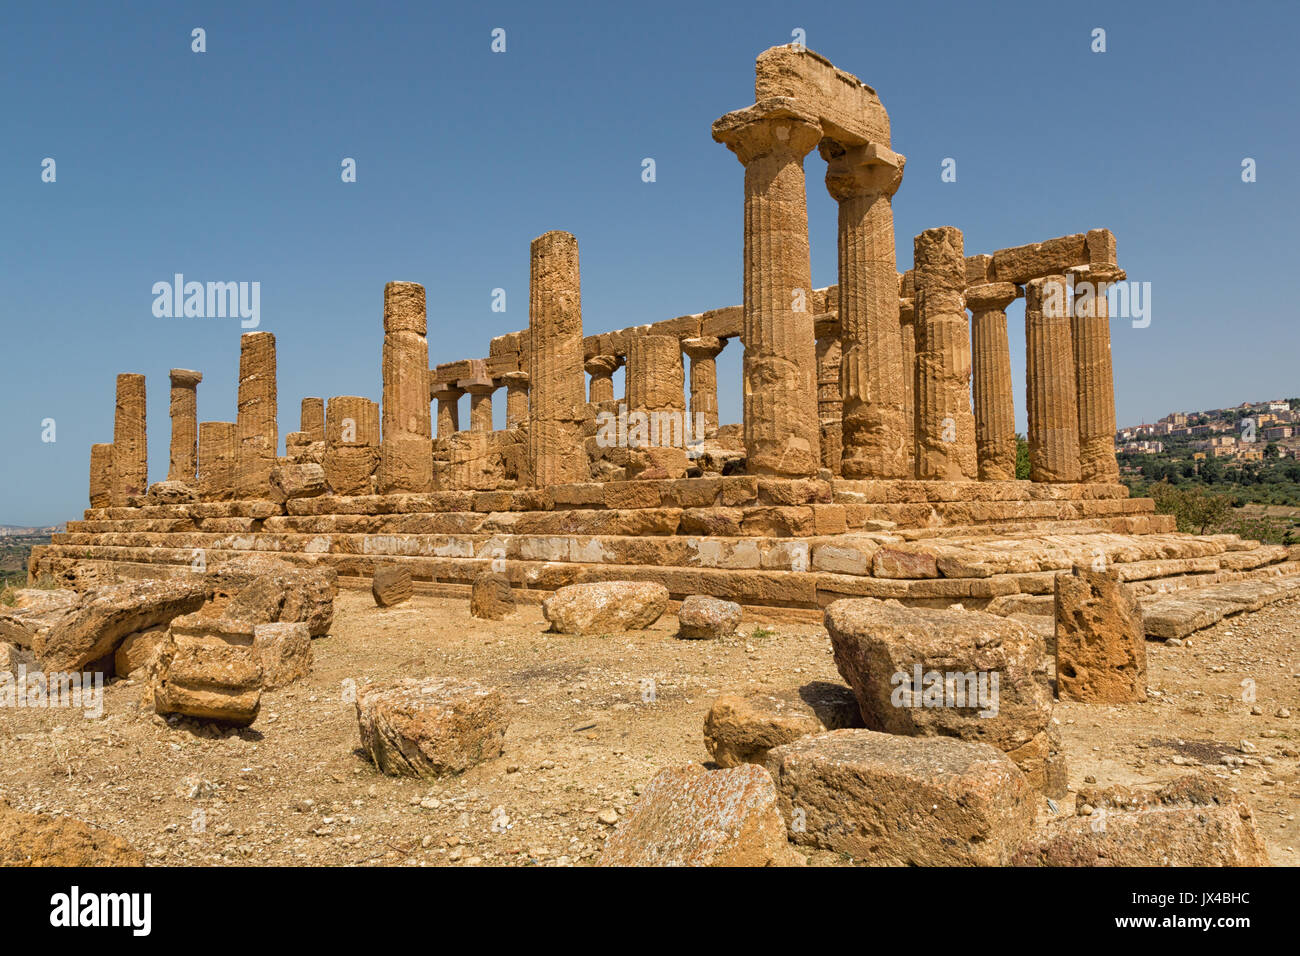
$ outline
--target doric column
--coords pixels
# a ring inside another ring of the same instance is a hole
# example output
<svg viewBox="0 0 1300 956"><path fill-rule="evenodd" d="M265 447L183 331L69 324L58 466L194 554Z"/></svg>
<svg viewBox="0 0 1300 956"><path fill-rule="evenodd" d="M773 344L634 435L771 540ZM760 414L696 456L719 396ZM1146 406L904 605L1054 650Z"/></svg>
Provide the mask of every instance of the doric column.
<svg viewBox="0 0 1300 956"><path fill-rule="evenodd" d="M323 463L326 480L336 495L368 495L374 492L373 475L378 464L381 433L379 409L375 402L363 397L353 396L337 396L329 399L327 404L326 447Z"/></svg>
<svg viewBox="0 0 1300 956"><path fill-rule="evenodd" d="M276 463L278 444L275 336L269 332L252 332L241 335L237 417L238 457L236 491L240 497L264 498L269 490L271 473Z"/></svg>
<svg viewBox="0 0 1300 956"><path fill-rule="evenodd" d="M749 473L811 477L820 466L813 317L809 304L811 284L803 158L822 136L818 120L798 109L790 98L770 98L745 109L726 114L713 124L712 138L727 145L745 167L743 327L744 357L744 435Z"/></svg>
<svg viewBox="0 0 1300 956"><path fill-rule="evenodd" d="M506 389L506 423L508 428L527 424L529 417L529 373L521 371L505 372L501 377Z"/></svg>
<svg viewBox="0 0 1300 956"><path fill-rule="evenodd" d="M900 332L904 393L904 437L907 462L904 474L911 479L916 473L915 422L916 349L915 328L915 301L913 297L900 298Z"/></svg>
<svg viewBox="0 0 1300 956"><path fill-rule="evenodd" d="M628 412L685 411L684 374L680 341L673 335L649 334L634 336L631 341L627 363L627 396Z"/></svg>
<svg viewBox="0 0 1300 956"><path fill-rule="evenodd" d="M1110 284L1127 278L1124 271L1115 266L1093 264L1070 271L1075 280L1071 326L1077 397L1081 481L1115 483L1119 478L1114 439L1116 427L1109 321L1109 306L1106 290Z"/></svg>
<svg viewBox="0 0 1300 956"><path fill-rule="evenodd" d="M325 441L325 407L323 398L315 397L303 398L301 403L300 420L300 430L305 440L310 443L321 442Z"/></svg>
<svg viewBox="0 0 1300 956"><path fill-rule="evenodd" d="M614 400L613 375L621 363L619 356L615 355L598 355L585 360L584 367L587 374L591 376L589 387L589 402L593 404Z"/></svg>
<svg viewBox="0 0 1300 956"><path fill-rule="evenodd" d="M113 445L109 443L98 443L91 445L89 484L89 500L91 508L106 508L111 506L113 490Z"/></svg>
<svg viewBox="0 0 1300 956"><path fill-rule="evenodd" d="M194 484L197 472L197 412L196 389L198 383L202 381L202 372L182 369L171 369L170 374L171 393L170 398L171 438L168 480Z"/></svg>
<svg viewBox="0 0 1300 956"><path fill-rule="evenodd" d="M1018 295L1018 288L1012 283L989 283L968 287L966 291L966 303L972 314L973 389L979 476L981 480L1014 480L1016 468L1016 445L1009 345L1005 309Z"/></svg>
<svg viewBox="0 0 1300 956"><path fill-rule="evenodd" d="M223 500L234 496L239 447L236 422L201 422L198 429L198 476L200 495L204 500Z"/></svg>
<svg viewBox="0 0 1300 956"><path fill-rule="evenodd" d="M126 506L128 497L145 495L148 486L147 467L146 392L145 376L141 374L124 373L117 376L113 450L113 486L112 501L115 506Z"/></svg>
<svg viewBox="0 0 1300 956"><path fill-rule="evenodd" d="M719 425L717 393L716 359L725 346L725 340L710 336L683 339L680 344L683 351L690 359L689 383L690 387L690 408L693 436L696 423L703 423L703 432L700 437L710 438L716 436Z"/></svg>
<svg viewBox="0 0 1300 956"><path fill-rule="evenodd" d="M450 382L434 382L430 392L430 398L437 401L437 439L448 439L459 430L459 401L465 392Z"/></svg>
<svg viewBox="0 0 1300 956"><path fill-rule="evenodd" d="M841 389L842 345L837 322L832 334L824 334L821 328L816 329L816 349L818 373L818 411L820 427L820 449L821 465L837 476L842 474L841 464L843 433L843 398Z"/></svg>
<svg viewBox="0 0 1300 956"><path fill-rule="evenodd" d="M1070 318L1068 314L1066 278L1062 275L1052 275L1027 282L1025 307L1028 434L1030 461L1030 479L1037 482L1077 482L1080 476L1076 387Z"/></svg>
<svg viewBox="0 0 1300 956"><path fill-rule="evenodd" d="M822 141L821 153L828 162L826 186L838 203L839 253L838 307L841 331L842 370L840 378L843 430L841 466L845 478L888 479L907 477L906 430L903 419L905 406L900 331L894 229L891 198L901 183L905 158L879 144L847 147L828 139Z"/></svg>
<svg viewBox="0 0 1300 956"><path fill-rule="evenodd" d="M532 480L536 487L584 481L590 476L582 433L586 401L578 244L573 234L554 230L534 239L530 247L529 370L531 384L529 446Z"/></svg>
<svg viewBox="0 0 1300 956"><path fill-rule="evenodd" d="M459 387L470 395L470 431L490 433L493 429L492 395L498 386L489 378L462 380L458 382Z"/></svg>
<svg viewBox="0 0 1300 956"><path fill-rule="evenodd" d="M962 233L954 227L939 227L922 232L914 241L914 281L916 292L916 330L917 370L914 419L918 478L924 480L974 480L977 476L974 423L970 394L971 363L970 340L963 291L966 285Z"/></svg>
<svg viewBox="0 0 1300 956"><path fill-rule="evenodd" d="M418 493L432 490L432 469L433 459L430 409L427 382L429 356L426 335L426 299L424 286L413 282L388 282L384 291L382 370L382 439L377 491L381 494L404 492Z"/></svg>

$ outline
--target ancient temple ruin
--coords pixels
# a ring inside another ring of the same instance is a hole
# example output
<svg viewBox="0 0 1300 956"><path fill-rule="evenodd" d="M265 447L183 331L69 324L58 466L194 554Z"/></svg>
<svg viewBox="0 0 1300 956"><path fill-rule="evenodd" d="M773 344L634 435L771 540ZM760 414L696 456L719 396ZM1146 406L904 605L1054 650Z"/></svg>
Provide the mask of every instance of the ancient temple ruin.
<svg viewBox="0 0 1300 956"><path fill-rule="evenodd" d="M166 481L147 480L144 376L119 375L113 441L90 449L90 510L31 557L31 574L76 579L184 574L198 565L256 552L337 568L342 583L367 581L379 565L400 564L426 585L464 588L486 569L501 570L518 589L546 591L580 581L643 580L664 583L675 598L702 592L750 604L816 609L845 596L875 596L938 606L956 603L1008 613L1051 600L1054 572L1081 562L1120 565L1121 578L1140 591L1184 587L1280 569L1286 552L1228 536L1174 535L1174 521L1118 483L1106 284L1124 280L1111 232L1097 229L972 255L956 227L929 228L914 239L914 269L896 272L892 201L903 180L905 158L892 150L888 115L874 90L811 51L783 45L758 56L754 104L721 116L711 132L744 166L742 303L614 331L584 329L577 238L551 231L532 241L528 327L490 340L485 356L431 363L423 286L391 281L383 291L382 402L355 396L308 398L280 456L274 335L257 331L242 336L236 420L197 422L196 395L202 372L171 371L171 458ZM838 284L812 289L804 161L815 147L826 164L825 186L838 204ZM1024 296L1030 480L1015 480L1016 448L1006 307ZM718 422L717 357L726 348L743 349L743 422ZM493 400L505 393L505 429L494 429ZM626 394L616 397L613 375L625 368ZM1068 294L1082 284L1098 291L1088 298ZM469 421L459 418L460 399L468 393Z"/></svg>

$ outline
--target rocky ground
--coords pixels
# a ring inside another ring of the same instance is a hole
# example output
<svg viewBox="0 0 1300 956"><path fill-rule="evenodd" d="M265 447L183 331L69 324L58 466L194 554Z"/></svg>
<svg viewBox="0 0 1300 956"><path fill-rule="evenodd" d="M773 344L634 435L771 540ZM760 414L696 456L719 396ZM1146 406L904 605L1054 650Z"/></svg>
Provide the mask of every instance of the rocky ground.
<svg viewBox="0 0 1300 956"><path fill-rule="evenodd" d="M647 631L600 637L547 635L539 606L525 605L499 625L471 618L466 600L419 595L395 608L378 609L368 592L344 591L337 601L333 633L314 641L315 664L310 678L264 694L261 715L250 730L219 732L182 721L173 726L139 706L142 686L121 680L106 688L104 716L96 721L69 710L0 709L0 793L16 810L67 814L124 838L155 865L581 865L593 862L612 826L661 767L708 760L700 728L712 700L720 691L771 691L819 680L839 681L826 632L816 624L746 616L739 638L717 641L676 640L676 619L668 614ZM1224 621L1180 646L1149 644L1149 701L1139 705L1058 704L1073 789L1087 783L1136 785L1166 781L1194 769L1224 777L1253 805L1274 865L1300 865L1300 602L1294 599ZM501 688L513 704L504 755L453 780L429 781L383 777L360 750L353 696L367 680L442 675L470 678ZM811 864L845 863L836 853L815 852ZM1058 810L1073 813L1073 795Z"/></svg>

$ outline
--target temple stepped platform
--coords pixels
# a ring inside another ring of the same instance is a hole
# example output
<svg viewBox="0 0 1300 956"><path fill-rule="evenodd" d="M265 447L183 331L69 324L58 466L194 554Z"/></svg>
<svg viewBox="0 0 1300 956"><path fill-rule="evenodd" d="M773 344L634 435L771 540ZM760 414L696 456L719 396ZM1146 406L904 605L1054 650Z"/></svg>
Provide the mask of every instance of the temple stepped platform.
<svg viewBox="0 0 1300 956"><path fill-rule="evenodd" d="M32 556L31 577L95 575L120 578L187 574L199 557L207 565L257 552L337 569L344 585L367 586L376 567L391 563L408 567L417 581L441 590L466 591L476 576L496 566L521 590L540 595L582 581L643 580L664 583L675 599L702 592L756 606L816 609L844 596L894 598L913 605L944 606L956 603L1003 613L1040 613L1050 604L1054 574L1077 563L1106 563L1140 596L1300 572L1300 562L1284 547L1257 544L1232 535L1192 536L1174 533L1172 517L1155 514L1151 500L1129 498L1123 485L1015 482L833 481L736 476L558 485L549 489L487 492L454 491L415 494L158 504L91 509Z"/></svg>

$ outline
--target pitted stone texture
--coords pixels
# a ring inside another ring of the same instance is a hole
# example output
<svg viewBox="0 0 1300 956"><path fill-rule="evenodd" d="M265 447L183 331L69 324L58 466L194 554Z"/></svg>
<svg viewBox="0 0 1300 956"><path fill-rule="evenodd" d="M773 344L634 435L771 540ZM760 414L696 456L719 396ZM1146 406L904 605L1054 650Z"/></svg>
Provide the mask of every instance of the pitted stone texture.
<svg viewBox="0 0 1300 956"><path fill-rule="evenodd" d="M611 582L576 584L562 587L543 602L543 613L554 632L579 635L595 635L648 628L660 618L666 609L669 596L668 589L661 584L644 582L615 581Z"/></svg>
<svg viewBox="0 0 1300 956"><path fill-rule="evenodd" d="M433 459L428 381L429 356L426 335L426 307L424 286L413 282L388 282L384 294L384 337L382 353L382 455L377 476L378 493L430 491L433 483Z"/></svg>
<svg viewBox="0 0 1300 956"><path fill-rule="evenodd" d="M146 394L145 375L124 373L117 376L113 450L113 481L112 504L125 507L131 497L144 495L147 491L148 479L146 420Z"/></svg>
<svg viewBox="0 0 1300 956"><path fill-rule="evenodd" d="M408 601L413 593L411 572L405 567L391 565L378 568L374 573L371 591L376 604L381 607L389 607Z"/></svg>
<svg viewBox="0 0 1300 956"><path fill-rule="evenodd" d="M199 425L198 454L198 479L201 496L204 501L227 500L235 496L235 485L238 460L238 440L236 422L204 422Z"/></svg>
<svg viewBox="0 0 1300 956"><path fill-rule="evenodd" d="M1117 570L1096 571L1077 565L1071 572L1058 574L1055 581L1056 676L1059 699L1097 703L1141 702L1146 700L1146 653L1143 617L1134 599L1121 582Z"/></svg>
<svg viewBox="0 0 1300 956"><path fill-rule="evenodd" d="M300 430L306 441L310 443L325 442L325 404L323 399L318 397L309 397L302 399L300 411Z"/></svg>
<svg viewBox="0 0 1300 956"><path fill-rule="evenodd" d="M1053 275L1027 283L1025 312L1028 433L1031 480L1038 482L1075 482L1081 480L1075 372L1071 328L1064 276Z"/></svg>
<svg viewBox="0 0 1300 956"><path fill-rule="evenodd" d="M256 719L260 706L262 670L251 645L239 645L216 641L173 641L163 647L150 686L155 711L159 714L175 714L246 727Z"/></svg>
<svg viewBox="0 0 1300 956"><path fill-rule="evenodd" d="M618 824L597 861L599 866L764 866L796 865L803 860L786 842L786 825L777 808L772 778L764 768L748 764L732 769L707 771L695 764L662 771L648 784L631 813Z"/></svg>
<svg viewBox="0 0 1300 956"><path fill-rule="evenodd" d="M196 371L181 369L171 369L170 374L171 393L170 397L171 437L168 480L189 483L195 483L197 469L197 424L196 387L202 380L202 374Z"/></svg>
<svg viewBox="0 0 1300 956"><path fill-rule="evenodd" d="M722 339L711 336L682 339L681 347L690 360L689 385L692 428L702 422L703 437L710 438L716 436L719 425L717 394L716 360L726 344Z"/></svg>
<svg viewBox="0 0 1300 956"><path fill-rule="evenodd" d="M671 411L681 413L685 411L684 379L681 344L675 336L651 334L633 336L628 357L626 372L628 413L641 412L648 414L655 411Z"/></svg>
<svg viewBox="0 0 1300 956"><path fill-rule="evenodd" d="M89 503L91 508L108 508L112 503L114 482L113 471L113 447L111 443L98 443L91 446L89 473Z"/></svg>
<svg viewBox="0 0 1300 956"><path fill-rule="evenodd" d="M146 505L195 503L199 500L199 496L193 486L193 482L187 482L169 480L152 484L146 496Z"/></svg>
<svg viewBox="0 0 1300 956"><path fill-rule="evenodd" d="M533 483L539 489L562 483L588 480L589 472L581 437L586 400L578 244L574 235L554 230L534 239L530 248L529 366L530 386L529 456Z"/></svg>
<svg viewBox="0 0 1300 956"><path fill-rule="evenodd" d="M683 600L678 612L679 629L678 636L687 639L708 639L729 637L734 635L741 621L742 611L740 604L704 595L691 595Z"/></svg>
<svg viewBox="0 0 1300 956"><path fill-rule="evenodd" d="M470 682L447 678L411 679L360 689L356 704L361 743L381 772L389 775L433 778L460 774L477 764L500 756L508 723L504 699L498 690Z"/></svg>
<svg viewBox="0 0 1300 956"><path fill-rule="evenodd" d="M225 600L221 613L247 622L249 635L253 624L306 622L312 637L327 634L333 622L333 602L338 592L338 572L331 567L304 567L273 558L259 556L234 560L211 569L203 578L219 600Z"/></svg>
<svg viewBox="0 0 1300 956"><path fill-rule="evenodd" d="M851 688L824 682L818 682L774 694L763 694L746 697L735 694L725 694L718 697L705 718L704 729L705 744L715 763L724 768L749 763L764 765L771 749L791 742L801 737L837 729L861 727L862 721L856 698Z"/></svg>
<svg viewBox="0 0 1300 956"><path fill-rule="evenodd" d="M165 625L128 635L118 646L114 654L114 674L118 677L124 677L146 673L158 660L168 641L168 632Z"/></svg>
<svg viewBox="0 0 1300 956"><path fill-rule="evenodd" d="M360 396L335 396L327 402L325 469L326 480L335 495L368 495L374 492L374 474L379 460L380 428L379 409L373 401Z"/></svg>
<svg viewBox="0 0 1300 956"><path fill-rule="evenodd" d="M271 483L274 499L284 501L293 499L314 497L326 493L328 488L323 466L317 463L306 462L302 463L280 463L272 470Z"/></svg>
<svg viewBox="0 0 1300 956"><path fill-rule="evenodd" d="M11 674L17 677L23 667L28 672L35 672L37 668L34 655L27 649L16 644L3 641L0 641L0 674Z"/></svg>
<svg viewBox="0 0 1300 956"><path fill-rule="evenodd" d="M289 623L268 623L255 626L253 633L253 650L262 670L262 688L269 690L279 688L299 679L306 678L310 673L313 656L310 631L304 622Z"/></svg>
<svg viewBox="0 0 1300 956"><path fill-rule="evenodd" d="M1017 621L979 612L904 607L895 601L840 600L829 605L824 618L832 640L836 667L856 693L867 728L909 736L950 736L990 744L1007 753L1022 747L1048 728L1053 706L1044 641L1034 630ZM943 692L924 693L935 684L924 676L933 672L943 675ZM914 687L918 667L922 676L921 687Z"/></svg>
<svg viewBox="0 0 1300 956"><path fill-rule="evenodd" d="M944 737L908 738L855 728L804 737L770 751L767 764L777 785L781 814L791 823L790 836L794 843L842 852L859 861L877 865L937 866L1002 866L1030 835L1035 819L1034 796L1022 773L1008 757L991 746Z"/></svg>
<svg viewBox="0 0 1300 956"><path fill-rule="evenodd" d="M515 611L515 601L508 577L504 573L485 571L476 578L472 586L470 604L470 614L476 618L490 620L501 620Z"/></svg>
<svg viewBox="0 0 1300 956"><path fill-rule="evenodd" d="M242 498L264 498L268 494L271 472L276 463L278 446L276 360L275 336L269 332L252 332L241 335L238 396L237 429L238 453L235 487Z"/></svg>
<svg viewBox="0 0 1300 956"><path fill-rule="evenodd" d="M34 636L33 650L46 672L75 672L112 654L121 640L131 634L169 623L173 618L196 611L204 604L212 590L202 582L177 580L146 580L106 586L87 592L76 606L53 627Z"/></svg>

